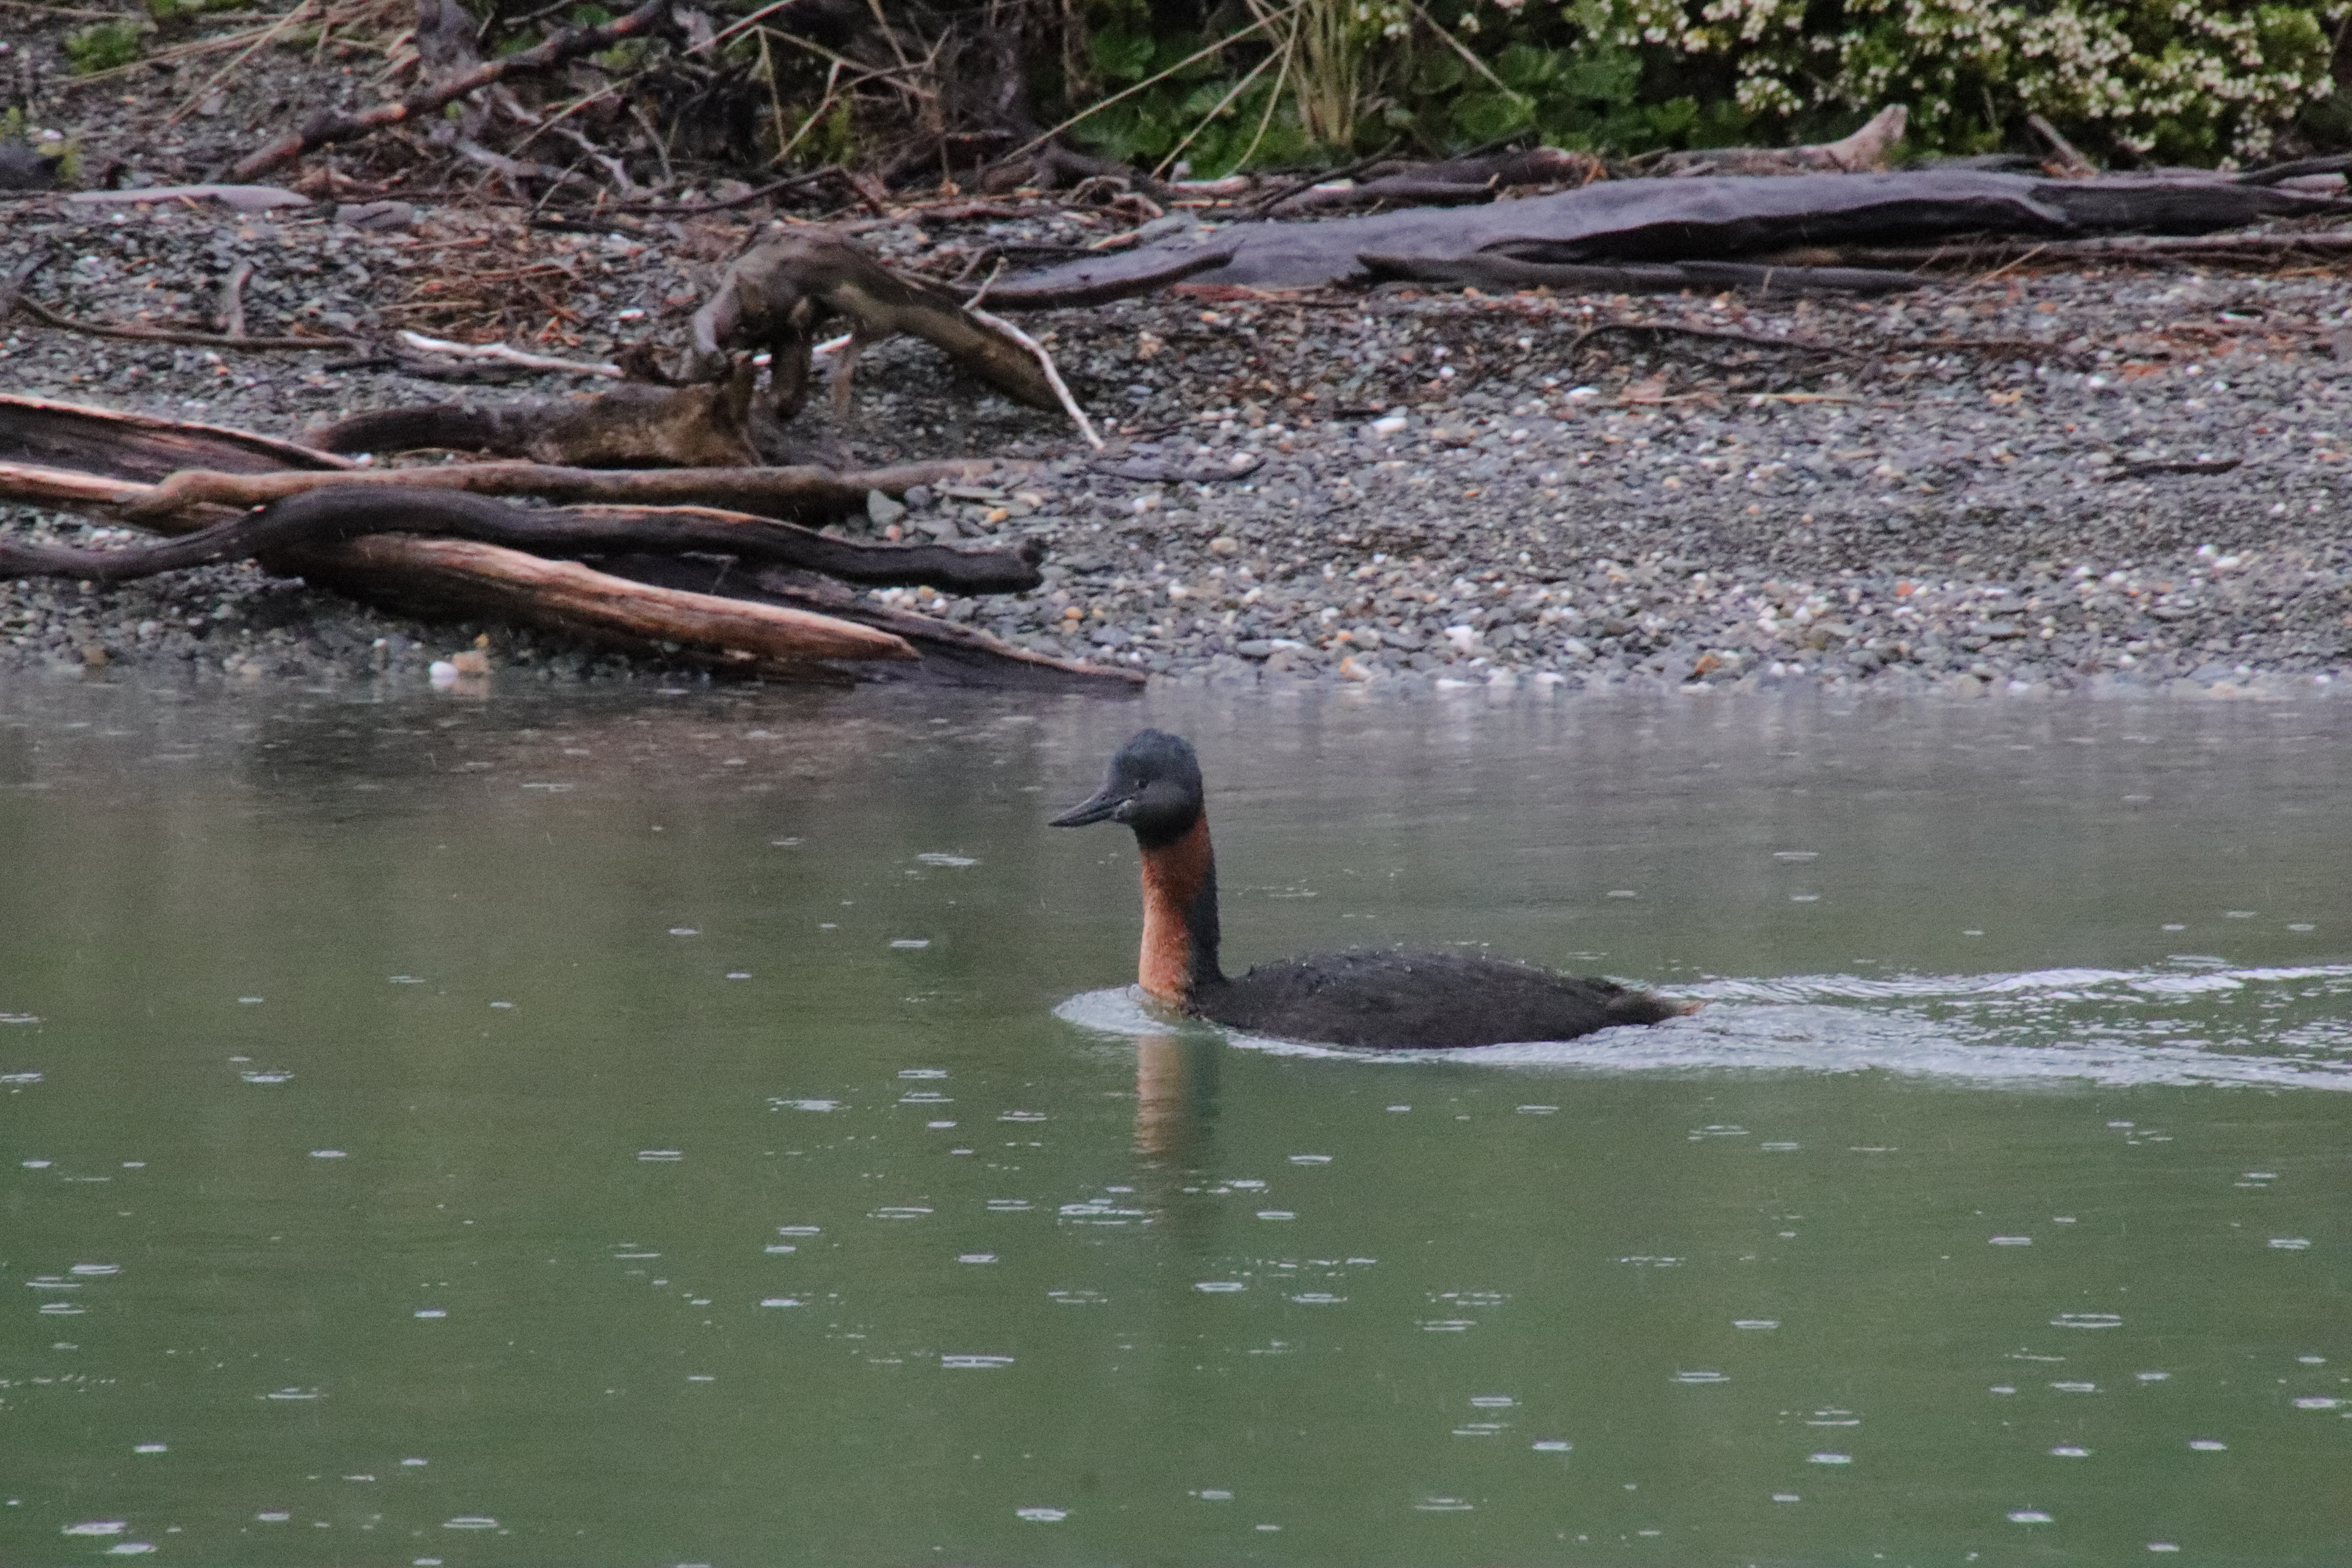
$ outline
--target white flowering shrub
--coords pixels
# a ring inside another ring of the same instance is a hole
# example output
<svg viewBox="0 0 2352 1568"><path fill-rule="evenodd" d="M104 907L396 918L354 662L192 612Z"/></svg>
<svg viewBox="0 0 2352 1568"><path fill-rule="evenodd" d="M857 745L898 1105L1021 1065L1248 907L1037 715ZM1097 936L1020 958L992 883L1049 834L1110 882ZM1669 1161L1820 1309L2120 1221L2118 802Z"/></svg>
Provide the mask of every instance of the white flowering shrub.
<svg viewBox="0 0 2352 1568"><path fill-rule="evenodd" d="M1402 142L1441 151L1534 131L1554 144L1629 154L1654 148L1809 140L1837 136L1891 102L1910 109L1909 144L1924 152L1981 153L2014 141L2022 116L2038 111L2090 151L2147 162L2207 162L2266 154L2281 133L2332 94L2332 39L2352 16L2352 0L2298 5L2237 0L1229 0L1200 14L1216 34L1232 16L1318 18L1294 36L1269 31L1202 59L1199 30L1161 31L1163 13L1149 0L1080 0L1101 85L1152 79L1149 88L1085 122L1076 134L1122 157L1160 157L1178 148L1202 170ZM2352 90L2306 125L2335 118L2352 139ZM1177 61L1190 62L1162 81L1152 75Z"/></svg>
<svg viewBox="0 0 2352 1568"><path fill-rule="evenodd" d="M1958 152L1998 144L2016 117L2032 110L2109 146L2163 160L2261 153L2305 106L2330 94L2331 29L2352 7L2342 0L2316 8L2208 0L2057 0L2031 5L1977 0L1853 0L1824 8L1792 0L1702 0L1697 5L1662 7L1648 0L1614 0L1612 31L1730 65L1738 103L1751 115L1790 118L1819 110L1870 111L1893 101L1910 107L1913 140Z"/></svg>

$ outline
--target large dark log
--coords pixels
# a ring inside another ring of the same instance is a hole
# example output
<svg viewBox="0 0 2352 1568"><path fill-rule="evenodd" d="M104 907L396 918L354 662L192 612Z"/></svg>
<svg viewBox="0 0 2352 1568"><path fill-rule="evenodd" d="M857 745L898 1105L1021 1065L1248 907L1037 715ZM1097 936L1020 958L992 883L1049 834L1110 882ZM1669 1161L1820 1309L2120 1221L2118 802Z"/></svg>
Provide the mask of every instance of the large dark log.
<svg viewBox="0 0 2352 1568"><path fill-rule="evenodd" d="M1148 291L1184 275L1202 282L1266 289L1302 289L1365 280L1361 255L1447 261L1486 252L1560 264L1735 259L1805 246L1901 245L1973 232L2058 240L2126 230L2189 235L2236 226L2262 218L2352 211L2352 204L2217 178L2109 176L2084 180L2053 180L1973 170L1933 169L1888 174L1810 174L1759 178L1710 176L1600 182L1570 191L1465 210L1414 209L1316 223L1257 223L1177 236L1126 252L1066 264L1004 281L989 297L996 309L1101 300Z"/></svg>
<svg viewBox="0 0 2352 1568"><path fill-rule="evenodd" d="M1023 552L866 543L830 538L793 524L713 510L614 507L520 509L486 496L396 484L313 489L279 499L263 510L152 544L100 550L0 542L0 578L43 575L106 583L131 581L164 572L257 556L299 544L329 544L384 531L469 539L551 556L622 552L718 554L751 564L792 566L870 585L927 585L968 595L1024 592L1043 581L1033 555Z"/></svg>

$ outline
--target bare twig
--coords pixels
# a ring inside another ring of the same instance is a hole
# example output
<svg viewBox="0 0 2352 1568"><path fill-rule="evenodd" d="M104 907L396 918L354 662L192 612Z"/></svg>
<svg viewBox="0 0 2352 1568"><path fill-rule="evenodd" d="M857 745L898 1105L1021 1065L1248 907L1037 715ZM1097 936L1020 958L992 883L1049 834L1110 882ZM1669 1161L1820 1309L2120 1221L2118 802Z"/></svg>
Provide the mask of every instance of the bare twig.
<svg viewBox="0 0 2352 1568"><path fill-rule="evenodd" d="M218 322L223 336L241 340L247 337L243 296L244 287L256 269L250 261L239 261L222 286Z"/></svg>
<svg viewBox="0 0 2352 1568"><path fill-rule="evenodd" d="M397 334L404 343L421 352L463 359L495 360L531 369L622 379L623 373L617 365L606 363L586 363L532 353L504 343L467 344L429 337L407 330Z"/></svg>
<svg viewBox="0 0 2352 1568"><path fill-rule="evenodd" d="M299 131L281 137L238 163L231 177L245 181L278 168L323 146L364 136L373 131L426 116L476 90L517 75L550 68L654 29L668 20L671 0L646 0L645 4L608 25L560 30L535 47L482 64L413 91L403 99L352 114L321 110Z"/></svg>
<svg viewBox="0 0 2352 1568"><path fill-rule="evenodd" d="M80 321L51 311L32 300L19 298L16 307L43 323L60 330L117 339L258 351L356 350L363 345L357 340L346 337L302 336L245 337L176 330L118 326Z"/></svg>
<svg viewBox="0 0 2352 1568"><path fill-rule="evenodd" d="M1062 378L1054 361L1042 343L1008 321L967 303L964 311L974 320L1014 341L1034 356L1041 370L1065 410L1090 446L1100 450L1105 445Z"/></svg>

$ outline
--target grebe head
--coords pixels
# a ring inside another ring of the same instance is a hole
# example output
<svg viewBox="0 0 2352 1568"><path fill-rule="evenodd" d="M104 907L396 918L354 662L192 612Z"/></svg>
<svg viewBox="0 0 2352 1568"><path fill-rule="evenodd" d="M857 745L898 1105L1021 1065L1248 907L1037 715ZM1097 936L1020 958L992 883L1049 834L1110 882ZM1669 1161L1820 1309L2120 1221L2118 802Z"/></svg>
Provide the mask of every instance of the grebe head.
<svg viewBox="0 0 2352 1568"><path fill-rule="evenodd" d="M1202 781L1197 756L1189 742L1178 736L1156 730L1145 730L1131 737L1110 761L1102 787L1091 798L1052 820L1051 826L1075 826L1112 820L1131 826L1146 849L1171 843L1183 837L1201 817L1203 801Z"/></svg>

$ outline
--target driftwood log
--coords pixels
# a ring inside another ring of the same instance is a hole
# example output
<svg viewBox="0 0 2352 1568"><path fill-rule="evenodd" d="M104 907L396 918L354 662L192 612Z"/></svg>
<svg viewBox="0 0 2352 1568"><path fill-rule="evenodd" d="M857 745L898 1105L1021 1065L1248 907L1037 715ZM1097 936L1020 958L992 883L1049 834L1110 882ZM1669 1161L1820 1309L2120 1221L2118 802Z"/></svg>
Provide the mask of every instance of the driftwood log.
<svg viewBox="0 0 2352 1568"><path fill-rule="evenodd" d="M820 660L912 660L921 658L902 637L842 619L791 607L646 585L569 561L554 560L467 540L377 534L340 544L295 546L265 559L265 566L361 598L436 620L461 616L530 626L643 655L660 655L692 646L706 662L768 674L800 675Z"/></svg>
<svg viewBox="0 0 2352 1568"><path fill-rule="evenodd" d="M1966 169L1931 169L1885 174L1810 174L1774 178L1695 176L1600 182L1565 192L1462 210L1413 209L1311 224L1256 223L1175 236L1132 250L1079 260L1006 279L991 291L991 307L1001 310L1099 301L1150 291L1180 279L1261 289L1304 289L1367 280L1363 255L1444 262L1486 253L1550 264L1645 263L1747 259L1800 247L1906 245L1974 233L2056 242L2118 233L2200 234L2268 218L2347 213L2352 203L2214 177L2113 176L2062 180Z"/></svg>
<svg viewBox="0 0 2352 1568"><path fill-rule="evenodd" d="M66 507L177 535L151 544L93 551L0 540L0 575L48 574L103 583L243 557L361 600L427 618L472 617L537 627L644 656L678 659L719 670L803 679L872 679L886 666L894 680L1073 690L1133 690L1141 674L1037 655L960 625L863 599L849 583L931 585L966 594L1017 592L1038 584L1035 551L879 544L833 538L775 518L693 505L614 504L521 509L491 498L562 492L590 500L669 494L705 499L695 481L811 516L861 508L869 491L985 475L988 463L929 464L845 475L758 468L608 473L510 462L387 471L352 469L344 458L243 432L0 395L0 500Z"/></svg>

